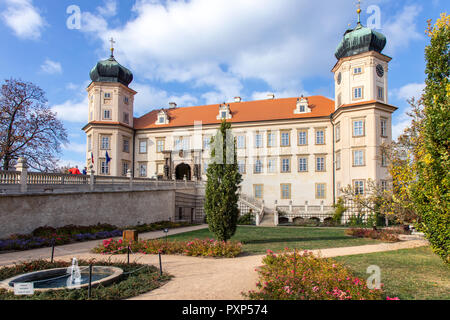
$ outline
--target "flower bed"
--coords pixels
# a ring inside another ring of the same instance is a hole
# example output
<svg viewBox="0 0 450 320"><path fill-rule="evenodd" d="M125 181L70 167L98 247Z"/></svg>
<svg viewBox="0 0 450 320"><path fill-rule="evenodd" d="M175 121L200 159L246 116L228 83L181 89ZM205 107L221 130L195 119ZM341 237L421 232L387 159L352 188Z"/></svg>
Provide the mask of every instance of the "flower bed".
<svg viewBox="0 0 450 320"><path fill-rule="evenodd" d="M246 297L253 300L376 300L383 299L384 295L382 289L369 289L365 281L353 276L349 270L331 259L327 259L314 256L312 253L305 251L301 253L290 253L286 251L279 254L275 254L269 250L267 255L263 260L264 265L257 270L259 275L259 282L256 284L258 289L242 294Z"/></svg>
<svg viewBox="0 0 450 320"><path fill-rule="evenodd" d="M383 241L392 242L396 242L400 241L398 234L383 230L376 230L364 228L353 228L345 231L346 234L350 236L362 238L368 238L375 239Z"/></svg>
<svg viewBox="0 0 450 320"><path fill-rule="evenodd" d="M142 240L135 242L126 243L121 240L116 240L110 239L108 240L104 240L102 244L92 250L94 253L109 254L126 254L128 245L129 245L132 252L144 254L156 254L160 253L165 254L177 254L189 256L218 257L225 257L232 258L238 256L242 251L242 244L239 242L230 241L226 242L212 239L203 240L197 239L190 241L168 241L160 239L150 240Z"/></svg>
<svg viewBox="0 0 450 320"><path fill-rule="evenodd" d="M13 235L6 239L0 239L0 251L23 250L52 246L53 242L57 245L61 245L92 240L103 239L122 236L123 230L130 229L136 230L141 233L169 228L177 228L191 225L186 223L175 223L167 221L122 228L107 224L100 224L92 226L83 226L69 225L59 228L55 228L46 226L35 229L31 234L25 235Z"/></svg>

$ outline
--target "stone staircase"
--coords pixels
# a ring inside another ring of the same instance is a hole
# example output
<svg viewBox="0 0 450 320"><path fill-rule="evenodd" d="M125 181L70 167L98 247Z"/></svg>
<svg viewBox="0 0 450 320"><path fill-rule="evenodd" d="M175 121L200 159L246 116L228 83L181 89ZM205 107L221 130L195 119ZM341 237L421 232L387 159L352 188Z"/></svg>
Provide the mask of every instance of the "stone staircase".
<svg viewBox="0 0 450 320"><path fill-rule="evenodd" d="M274 225L274 215L273 211L271 211L267 209L265 209L265 213L263 218L259 226L266 227L273 227Z"/></svg>
<svg viewBox="0 0 450 320"><path fill-rule="evenodd" d="M241 203L245 204L253 209L255 213L259 213L264 204L264 202L260 202L259 200L254 199L251 197L245 195L241 195L240 199ZM268 208L264 206L264 215L262 219L260 222L259 226L264 226L268 227L270 226L274 226L274 214L273 210Z"/></svg>

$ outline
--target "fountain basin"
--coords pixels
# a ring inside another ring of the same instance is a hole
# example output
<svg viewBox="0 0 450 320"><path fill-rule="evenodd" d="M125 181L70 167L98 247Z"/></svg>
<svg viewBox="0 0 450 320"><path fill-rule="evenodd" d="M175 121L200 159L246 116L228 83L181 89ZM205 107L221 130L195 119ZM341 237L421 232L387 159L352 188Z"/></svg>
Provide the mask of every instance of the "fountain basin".
<svg viewBox="0 0 450 320"><path fill-rule="evenodd" d="M81 279L80 283L73 287L67 287L67 279L71 276L67 273L68 268L60 268L43 270L19 275L0 282L0 288L6 289L10 291L14 291L14 283L25 283L34 282L34 290L37 291L62 290L67 289L76 289L87 288L89 285L89 267L80 266L81 272ZM115 281L123 274L123 270L117 267L103 266L93 266L92 275L92 288L100 284L105 285Z"/></svg>

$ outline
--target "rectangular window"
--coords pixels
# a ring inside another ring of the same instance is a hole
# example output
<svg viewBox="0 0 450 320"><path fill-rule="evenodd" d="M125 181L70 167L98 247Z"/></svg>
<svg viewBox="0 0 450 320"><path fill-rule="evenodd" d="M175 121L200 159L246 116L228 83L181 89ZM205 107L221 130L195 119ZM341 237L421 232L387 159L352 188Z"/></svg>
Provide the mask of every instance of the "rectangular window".
<svg viewBox="0 0 450 320"><path fill-rule="evenodd" d="M384 89L381 87L377 87L377 96L379 100L384 100Z"/></svg>
<svg viewBox="0 0 450 320"><path fill-rule="evenodd" d="M147 140L140 140L139 143L139 153L143 154L147 153Z"/></svg>
<svg viewBox="0 0 450 320"><path fill-rule="evenodd" d="M139 167L140 177L146 177L147 175L147 165L145 164L140 164Z"/></svg>
<svg viewBox="0 0 450 320"><path fill-rule="evenodd" d="M339 181L337 184L337 196L340 196L341 194L341 184Z"/></svg>
<svg viewBox="0 0 450 320"><path fill-rule="evenodd" d="M101 139L101 149L104 150L109 150L110 144L110 137L104 136L102 136Z"/></svg>
<svg viewBox="0 0 450 320"><path fill-rule="evenodd" d="M358 87L353 89L353 99L355 100L364 98L363 97L363 87Z"/></svg>
<svg viewBox="0 0 450 320"><path fill-rule="evenodd" d="M227 117L227 112L226 111L222 111L221 113L221 117L222 119L226 119Z"/></svg>
<svg viewBox="0 0 450 320"><path fill-rule="evenodd" d="M129 167L129 163L127 162L123 162L122 165L122 175L125 176L127 175Z"/></svg>
<svg viewBox="0 0 450 320"><path fill-rule="evenodd" d="M262 148L263 146L263 135L261 133L257 133L255 136L255 148Z"/></svg>
<svg viewBox="0 0 450 320"><path fill-rule="evenodd" d="M290 159L288 158L282 158L281 161L281 171L282 173L286 173L290 172Z"/></svg>
<svg viewBox="0 0 450 320"><path fill-rule="evenodd" d="M383 192L388 190L388 181L386 180L381 180L381 188Z"/></svg>
<svg viewBox="0 0 450 320"><path fill-rule="evenodd" d="M267 143L268 147L275 147L276 145L276 134L272 132L269 132L267 135Z"/></svg>
<svg viewBox="0 0 450 320"><path fill-rule="evenodd" d="M255 162L254 169L254 173L257 174L262 173L262 171L263 165L262 160L258 159Z"/></svg>
<svg viewBox="0 0 450 320"><path fill-rule="evenodd" d="M262 199L263 197L263 185L257 184L259 185L254 185L254 198L258 199Z"/></svg>
<svg viewBox="0 0 450 320"><path fill-rule="evenodd" d="M354 68L354 74L361 74L362 72L362 67L358 67Z"/></svg>
<svg viewBox="0 0 450 320"><path fill-rule="evenodd" d="M111 98L111 93L105 93L104 96L106 98Z"/></svg>
<svg viewBox="0 0 450 320"><path fill-rule="evenodd" d="M125 112L123 114L124 123L129 124L129 114Z"/></svg>
<svg viewBox="0 0 450 320"><path fill-rule="evenodd" d="M161 139L158 139L156 143L157 145L157 153L162 153L164 151L165 147L165 141Z"/></svg>
<svg viewBox="0 0 450 320"><path fill-rule="evenodd" d="M336 170L340 170L341 168L341 154L342 153L338 152L336 154L336 160L335 158L336 164Z"/></svg>
<svg viewBox="0 0 450 320"><path fill-rule="evenodd" d="M281 145L282 147L289 146L290 146L290 133L288 132L282 132L281 135Z"/></svg>
<svg viewBox="0 0 450 320"><path fill-rule="evenodd" d="M317 172L321 172L325 171L325 157L323 156L320 156L316 157L316 170Z"/></svg>
<svg viewBox="0 0 450 320"><path fill-rule="evenodd" d="M335 138L336 142L340 141L340 125L336 125L335 130Z"/></svg>
<svg viewBox="0 0 450 320"><path fill-rule="evenodd" d="M246 163L245 159L239 159L238 162L238 167L239 171L241 174L245 174L246 172Z"/></svg>
<svg viewBox="0 0 450 320"><path fill-rule="evenodd" d="M353 153L353 166L363 166L365 165L364 160L364 151L362 150L354 150Z"/></svg>
<svg viewBox="0 0 450 320"><path fill-rule="evenodd" d="M302 130L298 132L298 145L305 145L309 144L307 142L307 132L306 130Z"/></svg>
<svg viewBox="0 0 450 320"><path fill-rule="evenodd" d="M381 156L381 166L383 167L387 167L388 163L387 165L388 161L386 152L382 151Z"/></svg>
<svg viewBox="0 0 450 320"><path fill-rule="evenodd" d="M316 186L316 199L325 199L326 197L326 184L322 183L317 183Z"/></svg>
<svg viewBox="0 0 450 320"><path fill-rule="evenodd" d="M268 159L268 172L271 173L275 173L276 171L276 163L277 163L276 159Z"/></svg>
<svg viewBox="0 0 450 320"><path fill-rule="evenodd" d="M364 187L365 181L363 180L354 180L354 189L355 195L364 195Z"/></svg>
<svg viewBox="0 0 450 320"><path fill-rule="evenodd" d="M101 171L100 169L101 174L106 175L110 174L109 173L109 165L106 161L105 159L100 159Z"/></svg>
<svg viewBox="0 0 450 320"><path fill-rule="evenodd" d="M182 148L182 139L180 138L175 138L174 143L174 150L177 151L181 150Z"/></svg>
<svg viewBox="0 0 450 320"><path fill-rule="evenodd" d="M291 199L291 184L281 184L280 189L281 187L281 199Z"/></svg>
<svg viewBox="0 0 450 320"><path fill-rule="evenodd" d="M90 134L88 137L88 150L89 152L92 151L92 137Z"/></svg>
<svg viewBox="0 0 450 320"><path fill-rule="evenodd" d="M237 143L236 141L237 147L237 149L245 149L245 137L244 135L240 135L236 137Z"/></svg>
<svg viewBox="0 0 450 320"><path fill-rule="evenodd" d="M299 158L299 172L307 172L308 170L308 158L304 157L300 157L302 158Z"/></svg>
<svg viewBox="0 0 450 320"><path fill-rule="evenodd" d="M358 121L353 121L353 137L364 136L364 121L362 120L356 120Z"/></svg>
<svg viewBox="0 0 450 320"><path fill-rule="evenodd" d="M129 153L130 151L129 144L129 140L127 139L123 139L123 152Z"/></svg>
<svg viewBox="0 0 450 320"><path fill-rule="evenodd" d="M124 103L127 104L129 103L129 99L126 95L124 98Z"/></svg>
<svg viewBox="0 0 450 320"><path fill-rule="evenodd" d="M321 129L322 130L317 130L316 133L316 143L317 145L321 145L325 144L325 130Z"/></svg>
<svg viewBox="0 0 450 320"><path fill-rule="evenodd" d="M203 139L203 147L205 150L209 150L210 148L211 137L209 136L204 136Z"/></svg>
<svg viewBox="0 0 450 320"><path fill-rule="evenodd" d="M103 116L105 120L110 120L111 118L111 111L109 110L104 110L104 112Z"/></svg>
<svg viewBox="0 0 450 320"><path fill-rule="evenodd" d="M381 136L383 137L387 137L387 120L385 119L381 119L380 122L381 132Z"/></svg>
<svg viewBox="0 0 450 320"><path fill-rule="evenodd" d="M165 118L166 117L163 116L159 117L159 122L160 124L164 124L165 122Z"/></svg>

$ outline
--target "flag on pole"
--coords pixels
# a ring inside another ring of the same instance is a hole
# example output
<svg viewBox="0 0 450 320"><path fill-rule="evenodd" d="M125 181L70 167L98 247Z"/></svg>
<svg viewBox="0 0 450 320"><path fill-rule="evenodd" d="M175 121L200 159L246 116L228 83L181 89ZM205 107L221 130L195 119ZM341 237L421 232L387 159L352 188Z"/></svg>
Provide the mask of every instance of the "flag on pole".
<svg viewBox="0 0 450 320"><path fill-rule="evenodd" d="M91 163L94 164L94 157L92 151L91 154Z"/></svg>
<svg viewBox="0 0 450 320"><path fill-rule="evenodd" d="M111 158L109 156L107 150L106 153L106 163L108 164L111 160Z"/></svg>

